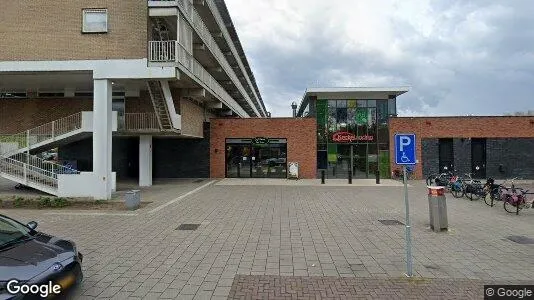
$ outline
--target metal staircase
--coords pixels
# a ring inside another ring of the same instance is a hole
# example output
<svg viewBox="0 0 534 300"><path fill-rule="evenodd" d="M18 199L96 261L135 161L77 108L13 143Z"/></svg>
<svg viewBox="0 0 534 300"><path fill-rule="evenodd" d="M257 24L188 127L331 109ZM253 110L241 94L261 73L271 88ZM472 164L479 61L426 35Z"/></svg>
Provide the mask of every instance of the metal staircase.
<svg viewBox="0 0 534 300"><path fill-rule="evenodd" d="M26 153L20 153L10 157L4 155L0 155L0 177L25 185L50 194L57 195L58 191L58 174L79 174L78 170L41 159L34 155L30 155Z"/></svg>
<svg viewBox="0 0 534 300"><path fill-rule="evenodd" d="M163 89L162 82L160 81L148 81L148 88L151 98L152 102L160 129L166 131L173 131L173 126L169 110L166 101Z"/></svg>
<svg viewBox="0 0 534 300"><path fill-rule="evenodd" d="M25 131L21 133L10 135L5 135L0 137L0 177L37 189L50 194L57 195L58 189L58 174L80 174L75 169L52 162L44 160L35 155L29 154L30 150L38 149L44 147L60 140L67 139L82 132L82 112L59 119Z"/></svg>

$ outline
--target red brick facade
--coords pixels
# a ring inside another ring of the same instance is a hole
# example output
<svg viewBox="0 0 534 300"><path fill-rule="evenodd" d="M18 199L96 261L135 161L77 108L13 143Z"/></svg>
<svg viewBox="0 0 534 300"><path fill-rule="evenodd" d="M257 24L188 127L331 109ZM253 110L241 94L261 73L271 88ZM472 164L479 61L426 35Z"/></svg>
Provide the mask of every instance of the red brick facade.
<svg viewBox="0 0 534 300"><path fill-rule="evenodd" d="M417 158L422 165L421 139L428 138L504 138L508 137L529 138L534 138L534 116L516 117L504 117L496 116L494 117L408 117L391 118L389 121L390 143L390 162L392 170L395 168L394 159L394 137L395 133L415 133L417 141ZM422 178L422 167L416 167L415 174L417 178Z"/></svg>
<svg viewBox="0 0 534 300"><path fill-rule="evenodd" d="M214 178L225 178L225 142L226 138L251 138L256 137L279 138L287 138L287 162L299 162L299 178L316 178L317 137L316 120L312 118L280 118L222 119L216 118L211 120L210 159L210 175Z"/></svg>

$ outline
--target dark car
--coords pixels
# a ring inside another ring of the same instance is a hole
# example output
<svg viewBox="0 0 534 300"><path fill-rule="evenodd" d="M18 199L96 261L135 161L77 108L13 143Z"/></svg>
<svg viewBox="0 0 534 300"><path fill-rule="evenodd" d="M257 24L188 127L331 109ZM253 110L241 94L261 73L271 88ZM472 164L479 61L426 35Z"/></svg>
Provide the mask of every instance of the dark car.
<svg viewBox="0 0 534 300"><path fill-rule="evenodd" d="M31 288L41 287L41 292L47 289L44 285L60 287L61 294L69 294L73 288L81 283L83 276L81 265L83 257L77 250L74 242L58 238L35 230L37 223L32 221L26 225L0 214L0 300L11 299L33 298L32 292L26 292ZM12 295L14 290L20 291L17 295Z"/></svg>

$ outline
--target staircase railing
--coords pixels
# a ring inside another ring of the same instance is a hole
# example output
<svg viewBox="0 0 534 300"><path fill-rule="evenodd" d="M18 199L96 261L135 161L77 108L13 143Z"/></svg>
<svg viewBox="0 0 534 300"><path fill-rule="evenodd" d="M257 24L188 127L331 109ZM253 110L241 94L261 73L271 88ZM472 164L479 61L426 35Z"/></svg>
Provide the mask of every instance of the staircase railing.
<svg viewBox="0 0 534 300"><path fill-rule="evenodd" d="M124 127L120 129L126 131L159 131L160 129L157 118L155 113L124 113Z"/></svg>
<svg viewBox="0 0 534 300"><path fill-rule="evenodd" d="M16 134L0 136L0 143L8 143L13 144L15 149L10 148L2 153L5 155L26 148L31 148L31 146L57 137L66 134L75 130L81 129L82 117L82 113L80 112L75 114L67 116L25 131Z"/></svg>
<svg viewBox="0 0 534 300"><path fill-rule="evenodd" d="M59 164L41 159L33 155L29 155L26 153L19 153L8 157L0 156L0 173L4 173L20 179L24 184L32 183L57 189L58 185L58 180L57 178L58 174L79 174L80 172L70 167L61 165Z"/></svg>

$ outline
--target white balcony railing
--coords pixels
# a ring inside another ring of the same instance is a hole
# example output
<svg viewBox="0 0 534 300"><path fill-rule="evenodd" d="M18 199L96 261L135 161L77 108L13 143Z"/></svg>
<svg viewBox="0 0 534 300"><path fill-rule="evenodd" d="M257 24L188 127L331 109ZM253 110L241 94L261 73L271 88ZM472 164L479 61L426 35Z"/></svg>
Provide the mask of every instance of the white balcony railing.
<svg viewBox="0 0 534 300"><path fill-rule="evenodd" d="M161 131L158 123L157 118L155 113L124 113L124 122L120 129L122 131L134 131L138 132L149 131Z"/></svg>
<svg viewBox="0 0 534 300"><path fill-rule="evenodd" d="M176 41L149 41L149 61L154 62L176 62Z"/></svg>
<svg viewBox="0 0 534 300"><path fill-rule="evenodd" d="M176 62L180 64L185 69L189 71L196 79L207 87L214 95L218 96L223 103L232 108L242 117L247 117L248 115L215 79L210 73L206 71L202 65L189 53L186 50L178 41L149 41L149 62L171 62L170 57L174 57ZM175 53L169 53L164 51L170 51L171 49L175 49ZM174 43L174 46L170 46L169 43Z"/></svg>
<svg viewBox="0 0 534 300"><path fill-rule="evenodd" d="M225 26L221 16L213 0L208 0L207 2L214 15L217 22L221 28L227 41L230 46L233 53L245 77L247 82L250 86L252 95L256 98L256 101L252 100L249 93L245 89L234 70L230 65L207 27L200 16L194 8L192 0L150 0L147 2L158 3L176 3L184 14L186 18L191 24L204 43L219 62L221 66L235 84L239 91L250 105L252 109L259 113L258 109L254 104L254 102L259 103L259 98L246 71L242 62ZM162 53L161 60L153 60L153 62L165 62L171 60L162 60L166 57L165 54L166 49L161 49ZM157 52L159 49L153 49ZM261 104L259 109L261 110Z"/></svg>

